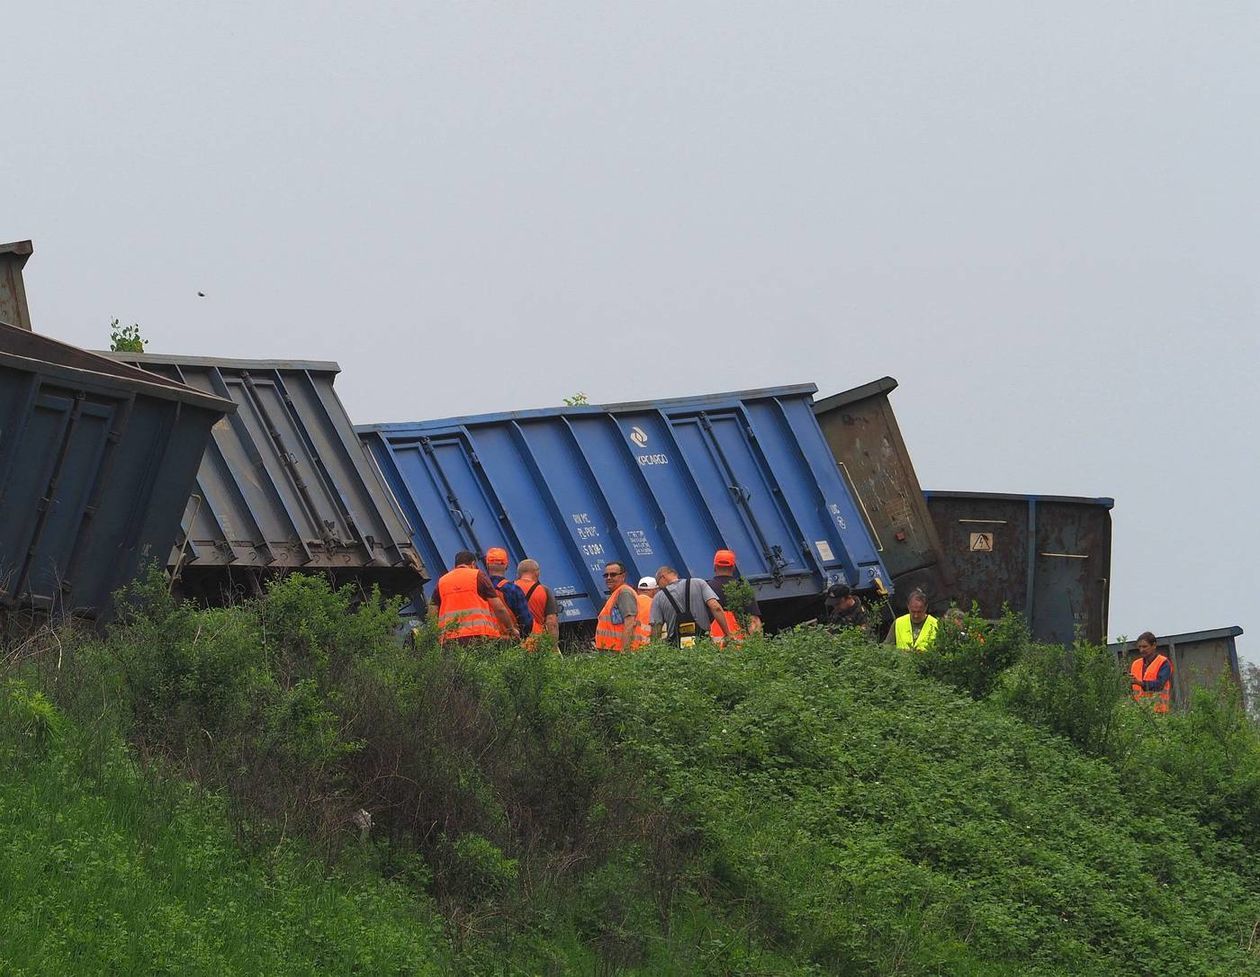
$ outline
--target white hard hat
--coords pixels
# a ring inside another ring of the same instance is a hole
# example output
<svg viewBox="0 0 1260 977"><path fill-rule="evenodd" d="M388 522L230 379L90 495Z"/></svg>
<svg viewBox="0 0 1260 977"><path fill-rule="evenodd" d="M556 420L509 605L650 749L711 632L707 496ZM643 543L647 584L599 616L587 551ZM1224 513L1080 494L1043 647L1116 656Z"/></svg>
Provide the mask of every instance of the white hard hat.
<svg viewBox="0 0 1260 977"><path fill-rule="evenodd" d="M657 582L655 577L651 576L643 576L638 583L638 589L652 589L657 588Z"/></svg>

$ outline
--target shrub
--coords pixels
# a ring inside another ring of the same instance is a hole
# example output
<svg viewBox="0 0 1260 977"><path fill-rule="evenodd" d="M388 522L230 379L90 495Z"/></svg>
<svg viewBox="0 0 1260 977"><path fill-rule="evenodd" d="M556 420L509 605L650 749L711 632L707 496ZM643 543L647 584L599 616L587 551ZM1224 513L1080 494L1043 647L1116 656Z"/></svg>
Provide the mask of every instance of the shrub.
<svg viewBox="0 0 1260 977"><path fill-rule="evenodd" d="M995 687L1002 674L1018 660L1028 646L1029 636L1027 624L1023 616L1007 610L999 621L991 622L981 618L974 604L972 610L964 616L961 626L949 618L942 619L934 645L914 658L922 674L948 683L978 699L988 696Z"/></svg>
<svg viewBox="0 0 1260 977"><path fill-rule="evenodd" d="M476 900L504 896L515 884L520 874L517 860L508 858L498 846L481 835L467 834L443 845L446 865L445 882L448 891L458 893L467 899Z"/></svg>
<svg viewBox="0 0 1260 977"><path fill-rule="evenodd" d="M742 577L736 577L726 583L721 595L724 608L734 613L741 628L747 633L749 628L750 616L749 610L755 599L755 592L748 580Z"/></svg>
<svg viewBox="0 0 1260 977"><path fill-rule="evenodd" d="M65 727L65 719L43 692L31 689L27 683L18 679L11 679L0 691L0 731L15 753L27 755L42 755L53 740L61 734Z"/></svg>
<svg viewBox="0 0 1260 977"><path fill-rule="evenodd" d="M1250 846L1260 835L1260 729L1247 716L1236 687L1226 681L1216 688L1196 688L1185 706L1164 716L1136 706L1125 710L1125 747L1117 761L1126 779L1155 807L1175 806L1189 811L1218 837Z"/></svg>
<svg viewBox="0 0 1260 977"><path fill-rule="evenodd" d="M362 746L347 732L342 687L355 662L390 646L396 608L375 597L359 603L352 588L334 591L324 579L294 575L273 581L261 600L206 611L171 599L161 578L152 574L121 596L118 617L105 642L85 650L88 667L98 669L105 685L116 688L133 742L146 754L160 757L205 784L226 787L239 830L267 835L279 824L281 833L293 830L319 836L331 844L353 806L343 787L343 760Z"/></svg>
<svg viewBox="0 0 1260 977"><path fill-rule="evenodd" d="M457 899L478 900L485 885L470 883L468 838L480 838L500 852L529 885L602 858L624 834L641 830L639 816L600 818L592 812L633 805L625 790L632 777L615 777L609 751L571 700L561 658L497 646L439 646L433 626L417 628L405 647L396 634L397 606L376 597L360 601L350 589L334 590L321 578L294 575L271 582L261 599L206 611L173 600L157 574L128 590L107 640L87 650L85 660L122 703L130 736L142 752L226 793L238 832L261 843L295 832L318 841L330 856L361 833L359 811L369 812L373 832L399 846L403 862L409 849L423 852L433 866L433 888Z"/></svg>
<svg viewBox="0 0 1260 977"><path fill-rule="evenodd" d="M1112 750L1117 718L1117 708L1126 695L1128 684L1116 665L1115 656L1105 647L1079 642L1069 647L1054 645L1028 645L1018 663L1003 675L997 696L1004 707L1021 718L1067 738L1083 750L1094 755L1104 755Z"/></svg>

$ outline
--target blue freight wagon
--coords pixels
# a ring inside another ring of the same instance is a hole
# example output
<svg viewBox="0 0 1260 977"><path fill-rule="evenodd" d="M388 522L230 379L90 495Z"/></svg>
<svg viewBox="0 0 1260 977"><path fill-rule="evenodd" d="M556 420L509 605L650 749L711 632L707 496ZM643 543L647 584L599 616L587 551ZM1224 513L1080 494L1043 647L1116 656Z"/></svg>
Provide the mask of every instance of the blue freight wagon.
<svg viewBox="0 0 1260 977"><path fill-rule="evenodd" d="M213 425L236 408L229 401L8 324L0 324L0 608L102 617L110 613L112 593L130 581L150 561L164 566Z"/></svg>
<svg viewBox="0 0 1260 977"><path fill-rule="evenodd" d="M865 589L884 589L889 578L852 495L843 480L811 410L814 385L799 385L651 402L557 408L356 427L413 527L415 545L434 578L450 568L452 556L465 547L482 555L491 546L505 546L514 563L528 556L541 562L543 579L560 598L562 623L594 621L605 598L601 573L606 560L624 560L632 580L668 563L685 575L710 576L715 549L735 549L741 574L750 581L772 627L777 607L786 621L822 604L819 597L833 581Z"/></svg>

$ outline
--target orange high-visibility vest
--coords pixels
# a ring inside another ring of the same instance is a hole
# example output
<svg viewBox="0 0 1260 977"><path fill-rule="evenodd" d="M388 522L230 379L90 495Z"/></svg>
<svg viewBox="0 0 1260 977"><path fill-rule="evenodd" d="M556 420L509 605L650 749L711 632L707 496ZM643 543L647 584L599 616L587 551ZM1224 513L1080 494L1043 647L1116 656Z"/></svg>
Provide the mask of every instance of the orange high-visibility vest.
<svg viewBox="0 0 1260 977"><path fill-rule="evenodd" d="M1141 702L1147 699L1157 699L1153 704L1154 713L1168 713L1171 694L1171 663L1163 654L1157 654L1148 666L1140 656L1133 661L1130 670L1133 683L1154 682L1158 677L1159 670L1166 661L1170 667L1170 677L1161 690L1149 691L1136 683L1131 687L1134 701Z"/></svg>
<svg viewBox="0 0 1260 977"><path fill-rule="evenodd" d="M629 590L635 594L637 603L637 592L626 584L622 584L610 594L598 618L595 640L595 648L604 650L621 651L625 626L625 621L614 623L612 617L617 597L622 589Z"/></svg>
<svg viewBox="0 0 1260 977"><path fill-rule="evenodd" d="M527 603L533 616L531 634L540 634L545 630L543 621L549 593L546 587L539 582L522 578L515 581L516 585L524 592Z"/></svg>
<svg viewBox="0 0 1260 977"><path fill-rule="evenodd" d="M723 610L720 617L713 618L710 625L710 635L715 645L722 648L725 644L728 636L732 643L742 643L747 633L740 625L734 611Z"/></svg>
<svg viewBox="0 0 1260 977"><path fill-rule="evenodd" d="M440 577L437 585L439 641L443 642L459 638L479 637L492 638L501 636L500 626L492 611L488 602L479 595L477 585L480 572L476 567L457 567Z"/></svg>
<svg viewBox="0 0 1260 977"><path fill-rule="evenodd" d="M638 602L637 635L632 645L632 649L637 649L649 643L651 638L650 621L650 614L652 597L636 591L636 597Z"/></svg>

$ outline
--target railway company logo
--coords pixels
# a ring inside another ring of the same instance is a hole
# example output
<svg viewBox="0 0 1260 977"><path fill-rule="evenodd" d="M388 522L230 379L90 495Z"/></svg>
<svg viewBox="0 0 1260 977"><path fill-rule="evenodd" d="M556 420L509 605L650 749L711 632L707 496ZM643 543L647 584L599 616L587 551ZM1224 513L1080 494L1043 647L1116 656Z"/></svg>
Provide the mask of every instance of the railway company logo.
<svg viewBox="0 0 1260 977"><path fill-rule="evenodd" d="M644 453L636 456L638 463L643 467L659 465L669 465L669 458L664 453ZM641 427L633 426L630 432L629 438L637 447L642 448L646 446L649 439L647 434Z"/></svg>

